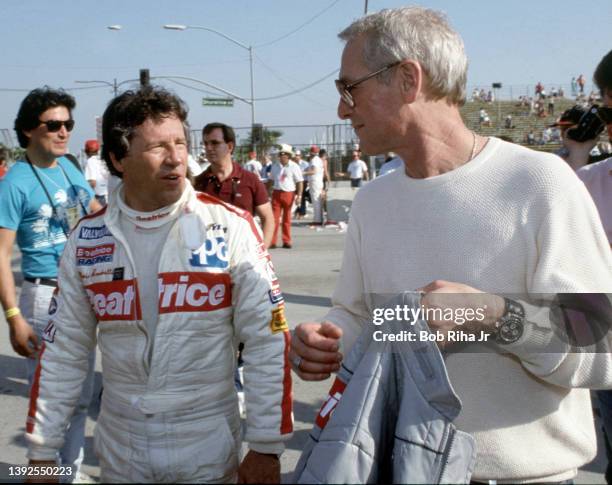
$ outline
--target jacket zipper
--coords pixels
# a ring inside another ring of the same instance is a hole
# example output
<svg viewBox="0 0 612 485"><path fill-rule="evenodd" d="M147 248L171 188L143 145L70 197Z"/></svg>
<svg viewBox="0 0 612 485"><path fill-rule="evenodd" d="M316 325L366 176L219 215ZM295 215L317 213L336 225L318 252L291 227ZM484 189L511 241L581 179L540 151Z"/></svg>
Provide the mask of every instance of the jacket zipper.
<svg viewBox="0 0 612 485"><path fill-rule="evenodd" d="M437 483L442 483L442 479L448 463L448 458L453 445L454 440L455 436L455 431L450 423L448 427L449 431L449 434L446 447L443 453L442 460L441 469Z"/></svg>

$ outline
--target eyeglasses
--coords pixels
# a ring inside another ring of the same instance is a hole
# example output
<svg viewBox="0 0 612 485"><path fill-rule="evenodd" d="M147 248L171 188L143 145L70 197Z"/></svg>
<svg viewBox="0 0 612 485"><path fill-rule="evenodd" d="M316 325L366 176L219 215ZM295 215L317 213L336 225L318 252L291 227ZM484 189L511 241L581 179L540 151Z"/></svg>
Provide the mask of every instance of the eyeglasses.
<svg viewBox="0 0 612 485"><path fill-rule="evenodd" d="M340 95L342 100L351 108L355 108L355 103L353 98L351 92L356 86L378 75L383 73L392 68L400 64L403 61L399 60L387 65L353 82L348 84L341 80L335 80L335 84L338 91Z"/></svg>
<svg viewBox="0 0 612 485"><path fill-rule="evenodd" d="M57 132L61 130L63 125L69 133L74 128L75 122L72 118L67 120L54 120L40 121L40 124L44 124L46 127L48 132Z"/></svg>
<svg viewBox="0 0 612 485"><path fill-rule="evenodd" d="M203 143L204 147L206 147L210 146L214 148L218 147L218 146L227 143L224 141L214 140L210 140L208 141L204 141Z"/></svg>

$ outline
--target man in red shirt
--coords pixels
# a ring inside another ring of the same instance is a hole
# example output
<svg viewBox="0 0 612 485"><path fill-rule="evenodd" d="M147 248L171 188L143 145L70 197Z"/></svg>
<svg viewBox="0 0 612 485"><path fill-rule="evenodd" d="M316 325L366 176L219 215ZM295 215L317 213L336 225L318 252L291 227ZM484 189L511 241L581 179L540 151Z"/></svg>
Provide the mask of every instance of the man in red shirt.
<svg viewBox="0 0 612 485"><path fill-rule="evenodd" d="M262 227L264 244L266 248L270 246L274 229L274 219L266 188L256 174L246 171L236 163L232 162L232 154L235 147L235 133L231 127L222 123L209 123L203 129L203 142L210 165L207 169L195 178L194 186L196 190L208 193L224 201L243 209L260 218Z"/></svg>

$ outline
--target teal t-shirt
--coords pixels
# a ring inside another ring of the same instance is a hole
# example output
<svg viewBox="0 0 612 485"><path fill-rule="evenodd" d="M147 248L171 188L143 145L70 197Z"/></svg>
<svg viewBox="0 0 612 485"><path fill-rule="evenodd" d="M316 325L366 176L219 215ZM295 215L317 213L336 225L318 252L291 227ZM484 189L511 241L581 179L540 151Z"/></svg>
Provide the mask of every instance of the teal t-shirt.
<svg viewBox="0 0 612 485"><path fill-rule="evenodd" d="M52 168L43 168L33 167L26 161L18 160L4 178L0 180L0 227L16 231L16 241L22 253L22 272L25 277L56 277L60 258L69 232L79 219L87 213L90 201L93 197L93 191L84 177L68 159L60 157L56 166ZM38 174L38 179L32 169ZM49 196L45 194L44 186Z"/></svg>

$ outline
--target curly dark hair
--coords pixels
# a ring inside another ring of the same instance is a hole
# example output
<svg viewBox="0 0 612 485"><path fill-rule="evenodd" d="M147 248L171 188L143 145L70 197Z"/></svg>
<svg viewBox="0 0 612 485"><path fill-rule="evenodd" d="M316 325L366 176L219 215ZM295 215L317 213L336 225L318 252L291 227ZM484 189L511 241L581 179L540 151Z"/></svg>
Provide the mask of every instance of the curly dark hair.
<svg viewBox="0 0 612 485"><path fill-rule="evenodd" d="M27 148L30 139L23 132L32 130L40 125L40 115L51 108L62 106L67 108L72 119L72 111L76 105L75 99L72 96L61 89L53 89L47 86L33 90L25 97L21 104L14 123L14 127L19 143L22 148Z"/></svg>
<svg viewBox="0 0 612 485"><path fill-rule="evenodd" d="M610 51L602 58L596 69L594 73L594 80L598 88L599 88L603 97L606 91L612 90L612 51Z"/></svg>
<svg viewBox="0 0 612 485"><path fill-rule="evenodd" d="M183 123L186 139L189 140L189 126L187 122L188 108L181 98L159 86L148 85L135 91L131 90L124 92L110 101L104 113L102 123L102 156L111 174L122 179L122 174L114 166L110 156L111 152L117 160L123 159L129 150L131 141L135 133L135 129L149 119L160 121L164 118L175 116Z"/></svg>

